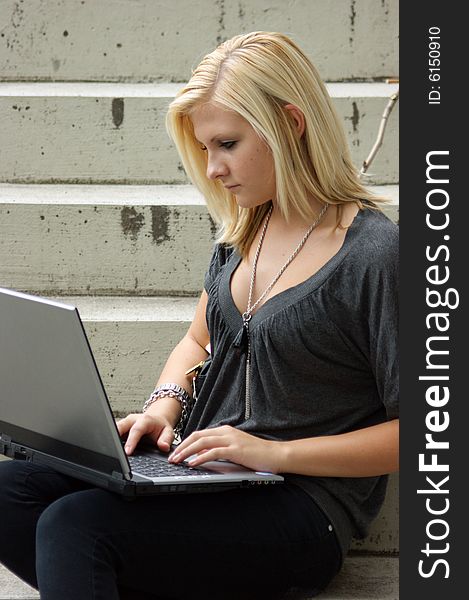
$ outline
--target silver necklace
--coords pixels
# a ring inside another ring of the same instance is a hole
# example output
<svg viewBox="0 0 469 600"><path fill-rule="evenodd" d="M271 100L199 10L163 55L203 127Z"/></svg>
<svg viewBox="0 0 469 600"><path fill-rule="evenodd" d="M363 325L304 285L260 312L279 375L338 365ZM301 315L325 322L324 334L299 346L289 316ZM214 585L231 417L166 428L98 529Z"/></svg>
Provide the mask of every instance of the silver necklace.
<svg viewBox="0 0 469 600"><path fill-rule="evenodd" d="M317 217L303 237L296 248L255 303L252 305L252 298L257 269L257 264L258 260L272 212L273 206L270 207L262 229L253 262L250 280L250 284L246 311L242 314L243 324L243 332L247 341L245 392L245 420L249 418L251 413L250 374L251 352L249 329L249 324L254 310L270 291L290 264L296 257L306 242L312 232L321 221L327 210L329 204L325 204Z"/></svg>

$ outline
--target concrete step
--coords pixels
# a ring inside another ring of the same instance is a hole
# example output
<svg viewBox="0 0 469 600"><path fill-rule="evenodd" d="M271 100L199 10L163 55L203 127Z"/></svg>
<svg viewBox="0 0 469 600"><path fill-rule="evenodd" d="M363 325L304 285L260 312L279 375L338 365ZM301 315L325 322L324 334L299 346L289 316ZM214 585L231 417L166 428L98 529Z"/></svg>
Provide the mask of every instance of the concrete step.
<svg viewBox="0 0 469 600"><path fill-rule="evenodd" d="M37 591L29 586L0 564L0 600L39 600L39 595Z"/></svg>
<svg viewBox="0 0 469 600"><path fill-rule="evenodd" d="M164 119L168 104L182 84L22 83L0 83L0 120L3 136L0 152L0 182L33 183L122 183L154 184L187 183L187 179L174 147L164 127ZM355 164L360 167L375 142L382 115L390 95L396 91L397 84L375 83L329 83L329 90L344 124ZM370 170L370 183L390 184L398 182L398 106L394 107L389 119L384 142Z"/></svg>
<svg viewBox="0 0 469 600"><path fill-rule="evenodd" d="M60 293L120 295L125 294L176 295L193 295L200 292L214 234L213 226L200 196L190 186L22 186L2 185L0 189L0 269L2 282L8 287Z"/></svg>
<svg viewBox="0 0 469 600"><path fill-rule="evenodd" d="M196 295L200 292L215 232L202 198L192 186L116 186L4 184L0 186L0 285L25 291L50 294L135 295ZM398 186L376 186L371 189L377 194L392 198L386 213L396 222L398 216Z"/></svg>
<svg viewBox="0 0 469 600"><path fill-rule="evenodd" d="M323 593L315 597L324 600L399 600L399 562L397 557L358 556L352 555L346 559L342 570ZM0 600L39 600L39 594L32 588L28 586L0 565Z"/></svg>
<svg viewBox="0 0 469 600"><path fill-rule="evenodd" d="M220 42L237 34L256 30L283 31L291 35L313 59L323 76L329 80L359 78L373 79L397 74L398 40L398 1L351 0L296 0L294 10L283 0L226 2L222 0L197 0L197 11L188 11L186 0L125 2L113 0L101 0L97 2L72 2L68 0L38 0L22 3L12 0L3 0L0 16L0 78L14 80L146 81L150 80L185 81L194 65Z"/></svg>

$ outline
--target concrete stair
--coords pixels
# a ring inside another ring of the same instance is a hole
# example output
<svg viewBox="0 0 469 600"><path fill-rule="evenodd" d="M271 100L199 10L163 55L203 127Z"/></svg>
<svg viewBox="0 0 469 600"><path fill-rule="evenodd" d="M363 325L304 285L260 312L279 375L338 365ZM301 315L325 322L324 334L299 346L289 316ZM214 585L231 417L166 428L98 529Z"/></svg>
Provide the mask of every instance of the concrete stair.
<svg viewBox="0 0 469 600"><path fill-rule="evenodd" d="M187 2L103 0L96 2L68 0L3 0L0 19L0 285L53 298L78 306L116 417L140 409L171 349L186 331L194 311L214 236L214 227L199 194L189 183L163 126L167 106L201 57L219 42L239 33L262 29L289 33L315 61L343 121L355 163L359 167L374 143L387 99L398 87L387 81L397 75L397 0L298 0L292 5L281 0L197 1L197 12L187 10ZM398 476L391 476L386 501L366 540L356 541L341 573L320 597L329 600L353 598L385 600L398 599ZM392 198L386 212L392 220L398 221L398 105L390 116L383 145L371 167L367 182L376 193ZM0 566L0 600L37 599L37 594Z"/></svg>
<svg viewBox="0 0 469 600"><path fill-rule="evenodd" d="M195 296L199 294L214 237L214 227L201 197L192 186L42 185L0 184L0 285L44 294L138 295ZM371 190L392 200L386 210L391 219L398 220L398 186L373 186Z"/></svg>
<svg viewBox="0 0 469 600"><path fill-rule="evenodd" d="M398 74L398 2L394 0L297 0L291 5L283 0L240 0L233 2L222 0L197 0L196 10L188 10L187 0L158 1L142 0L130 4L125 0L101 0L97 2L66 0L35 0L31 1L3 0L0 16L0 76L6 81L132 81L185 81L192 67L218 43L237 34L258 30L289 32L313 59L324 79L331 81L358 80L373 81Z"/></svg>
<svg viewBox="0 0 469 600"><path fill-rule="evenodd" d="M173 84L32 83L0 83L0 116L4 137L0 153L0 182L35 182L156 184L169 183L188 183L184 171L164 126L164 118L167 107L181 85ZM374 144L381 117L389 97L396 91L398 85L383 83L332 83L327 86L345 125L354 162L360 164ZM389 184L397 181L398 157L396 152L398 129L398 109L392 112L387 127L387 142L378 154L370 174L370 183Z"/></svg>

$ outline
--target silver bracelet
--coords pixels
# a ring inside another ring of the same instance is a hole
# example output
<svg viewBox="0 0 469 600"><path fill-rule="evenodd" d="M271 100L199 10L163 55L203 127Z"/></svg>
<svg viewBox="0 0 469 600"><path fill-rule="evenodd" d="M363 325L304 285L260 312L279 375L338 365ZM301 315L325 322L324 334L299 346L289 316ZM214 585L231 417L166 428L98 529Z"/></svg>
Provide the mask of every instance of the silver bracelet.
<svg viewBox="0 0 469 600"><path fill-rule="evenodd" d="M161 398L166 397L172 397L180 402L182 410L180 419L174 429L176 437L180 437L185 426L193 406L193 401L185 389L177 384L173 383L166 383L157 386L143 405L142 412L146 412L151 405Z"/></svg>

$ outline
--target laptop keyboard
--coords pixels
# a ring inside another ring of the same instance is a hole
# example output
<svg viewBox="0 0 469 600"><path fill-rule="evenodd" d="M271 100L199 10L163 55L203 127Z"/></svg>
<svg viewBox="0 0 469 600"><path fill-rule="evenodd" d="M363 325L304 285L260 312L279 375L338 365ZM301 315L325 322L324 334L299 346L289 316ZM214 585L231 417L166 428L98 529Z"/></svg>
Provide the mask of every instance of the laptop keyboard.
<svg viewBox="0 0 469 600"><path fill-rule="evenodd" d="M130 464L133 471L142 475L149 477L161 477L176 476L197 477L208 474L210 471L203 469L189 467L183 464L171 464L163 460L156 459L152 456L144 455L134 455L129 457Z"/></svg>

